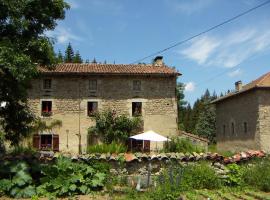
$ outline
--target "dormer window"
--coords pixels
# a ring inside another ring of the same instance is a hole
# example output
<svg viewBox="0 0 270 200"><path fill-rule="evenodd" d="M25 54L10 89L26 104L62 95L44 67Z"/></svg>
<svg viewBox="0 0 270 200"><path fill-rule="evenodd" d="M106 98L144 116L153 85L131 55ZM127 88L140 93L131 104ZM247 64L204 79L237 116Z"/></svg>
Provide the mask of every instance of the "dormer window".
<svg viewBox="0 0 270 200"><path fill-rule="evenodd" d="M89 90L92 91L97 91L97 80L89 80Z"/></svg>
<svg viewBox="0 0 270 200"><path fill-rule="evenodd" d="M52 80L50 79L44 79L43 82L43 89L48 90L50 90L52 87Z"/></svg>
<svg viewBox="0 0 270 200"><path fill-rule="evenodd" d="M133 80L133 90L136 91L141 91L141 81L139 80Z"/></svg>

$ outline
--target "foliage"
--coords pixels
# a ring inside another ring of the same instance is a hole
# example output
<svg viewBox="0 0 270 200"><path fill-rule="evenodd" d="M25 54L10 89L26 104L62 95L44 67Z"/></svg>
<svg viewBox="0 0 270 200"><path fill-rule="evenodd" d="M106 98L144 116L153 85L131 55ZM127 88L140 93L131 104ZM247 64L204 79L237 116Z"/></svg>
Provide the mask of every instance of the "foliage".
<svg viewBox="0 0 270 200"><path fill-rule="evenodd" d="M42 131L51 131L55 128L59 128L62 127L62 122L61 120L53 119L49 124L39 118L37 119L36 119L32 128L33 130L33 132Z"/></svg>
<svg viewBox="0 0 270 200"><path fill-rule="evenodd" d="M76 53L73 59L73 62L76 63L82 63L83 61L79 52L80 51L76 51Z"/></svg>
<svg viewBox="0 0 270 200"><path fill-rule="evenodd" d="M73 49L71 45L71 43L69 43L66 49L65 54L65 58L64 59L65 63L72 63L74 58L74 53Z"/></svg>
<svg viewBox="0 0 270 200"><path fill-rule="evenodd" d="M197 145L194 145L189 139L177 137L173 137L172 139L171 137L171 141L165 143L164 147L164 151L167 152L180 152L187 153L197 152L197 153L205 151L203 149L203 148Z"/></svg>
<svg viewBox="0 0 270 200"><path fill-rule="evenodd" d="M4 139L4 135L0 130L0 155L5 153L6 149L5 151Z"/></svg>
<svg viewBox="0 0 270 200"><path fill-rule="evenodd" d="M214 169L207 164L209 163L203 162L202 163L194 165L190 165L185 167L184 170L182 182L182 186L183 188L192 189L217 189L221 187L222 185L222 181L216 173Z"/></svg>
<svg viewBox="0 0 270 200"><path fill-rule="evenodd" d="M185 128L181 130L183 130L190 133L196 134L200 136L208 138L213 144L215 141L215 107L210 102L217 98L217 96L215 92L211 95L208 89L207 89L200 99L197 99L194 104L192 108L190 104L185 105L187 104L181 104L183 105L179 111L183 113L179 113L179 118L180 128L182 127Z"/></svg>
<svg viewBox="0 0 270 200"><path fill-rule="evenodd" d="M184 84L179 82L180 83L177 83L176 91L177 103L178 114L179 126L180 130L184 130L185 128L184 129L184 125L183 121L184 123L185 109L185 105L188 103L184 100L185 96L184 94L185 86Z"/></svg>
<svg viewBox="0 0 270 200"><path fill-rule="evenodd" d="M6 165L5 169L9 170L4 172L7 174L10 174L12 178L8 178L0 179L0 194L3 193L9 196L17 198L28 198L36 194L35 186L33 184L33 180L29 172L29 166L24 162L20 162L18 163L12 163L10 166L9 163ZM5 168L4 167L1 164L1 168Z"/></svg>
<svg viewBox="0 0 270 200"><path fill-rule="evenodd" d="M125 143L129 136L138 129L141 125L142 121L139 117L129 118L128 117L123 115L117 116L115 112L108 110L109 111L100 112L95 114L94 117L96 122L96 126L95 127L91 127L87 130L89 134L94 134L102 136L106 144L109 144L114 141Z"/></svg>
<svg viewBox="0 0 270 200"><path fill-rule="evenodd" d="M62 196L71 196L77 194L87 194L94 190L99 189L103 187L106 179L106 174L98 171L89 165L82 163L73 163L69 158L59 157L54 165L45 165L42 169L42 173L44 177L41 178L41 185L37 187L37 193L42 196L46 196L51 195L59 197Z"/></svg>
<svg viewBox="0 0 270 200"><path fill-rule="evenodd" d="M56 63L55 54L53 50L52 41L42 33L46 31L55 29L56 21L65 18L65 10L70 7L62 0L33 1L23 0L2 0L0 3L0 62L0 102L6 102L6 106L0 110L0 123L4 130L6 140L10 141L12 145L17 145L25 137L30 134L30 125L34 118L27 106L26 102L27 93L26 91L30 84L30 80L37 75L37 65L50 65Z"/></svg>
<svg viewBox="0 0 270 200"><path fill-rule="evenodd" d="M118 143L114 141L110 144L100 144L88 146L87 151L87 153L118 153L116 154L121 153L125 153L127 151L127 147L124 145L120 143Z"/></svg>
<svg viewBox="0 0 270 200"><path fill-rule="evenodd" d="M246 169L243 175L243 179L246 184L261 190L263 191L270 192L270 161L268 157L267 159L260 161L262 160L260 160L256 162Z"/></svg>
<svg viewBox="0 0 270 200"><path fill-rule="evenodd" d="M230 164L226 166L226 167L229 172L228 171L227 176L225 180L225 181L228 186L233 186L231 187L237 186L241 186L243 184L242 175L243 177L243 172L244 172L242 167L241 166L234 163L232 164Z"/></svg>
<svg viewBox="0 0 270 200"><path fill-rule="evenodd" d="M18 146L16 146L12 148L7 152L11 155L15 155L14 156L23 154L28 155L33 155L37 152L36 151L34 148L30 147Z"/></svg>

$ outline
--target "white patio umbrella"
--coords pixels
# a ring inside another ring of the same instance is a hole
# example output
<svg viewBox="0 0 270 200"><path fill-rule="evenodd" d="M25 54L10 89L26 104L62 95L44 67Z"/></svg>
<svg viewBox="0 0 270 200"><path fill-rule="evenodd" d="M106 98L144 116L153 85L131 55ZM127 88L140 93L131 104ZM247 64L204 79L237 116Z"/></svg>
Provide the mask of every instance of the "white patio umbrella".
<svg viewBox="0 0 270 200"><path fill-rule="evenodd" d="M137 135L135 135L130 137L131 139L140 140L145 140L151 141L162 142L171 140L151 130Z"/></svg>
<svg viewBox="0 0 270 200"><path fill-rule="evenodd" d="M143 149L144 147L144 141L148 141L161 142L169 141L171 140L151 130L148 131L137 135L135 135L130 137L130 139L141 140L143 140ZM132 141L131 143L131 150L132 148ZM156 145L157 147L157 142Z"/></svg>

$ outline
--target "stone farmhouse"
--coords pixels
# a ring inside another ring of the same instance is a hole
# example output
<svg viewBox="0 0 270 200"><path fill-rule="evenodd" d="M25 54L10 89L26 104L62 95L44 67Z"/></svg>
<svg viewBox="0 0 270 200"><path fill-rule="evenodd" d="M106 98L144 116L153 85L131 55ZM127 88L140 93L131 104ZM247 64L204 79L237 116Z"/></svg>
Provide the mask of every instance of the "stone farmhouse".
<svg viewBox="0 0 270 200"><path fill-rule="evenodd" d="M235 82L235 91L228 94L212 102L216 105L216 112L217 116L216 120L217 136L217 146L219 150L228 150L235 151L253 149L260 149L270 152L270 72L266 74L248 84L243 86L241 81Z"/></svg>
<svg viewBox="0 0 270 200"><path fill-rule="evenodd" d="M79 140L84 153L87 147L87 129L95 124L93 117L93 112L109 109L116 111L117 114L124 114L131 117L136 113L141 115L144 123L142 128L146 131L151 129L165 136L172 136L177 134L177 116L176 84L177 78L180 74L174 69L163 64L162 57L157 57L152 64L98 64L96 63L84 64L71 63L59 64L52 70L45 68L40 68L40 77L32 81L32 85L28 92L28 102L29 106L35 115L47 121L54 119L58 119L62 121L62 127L52 133L39 133L34 135L33 142L34 147L41 149L51 148L55 151L65 151L78 152Z"/></svg>

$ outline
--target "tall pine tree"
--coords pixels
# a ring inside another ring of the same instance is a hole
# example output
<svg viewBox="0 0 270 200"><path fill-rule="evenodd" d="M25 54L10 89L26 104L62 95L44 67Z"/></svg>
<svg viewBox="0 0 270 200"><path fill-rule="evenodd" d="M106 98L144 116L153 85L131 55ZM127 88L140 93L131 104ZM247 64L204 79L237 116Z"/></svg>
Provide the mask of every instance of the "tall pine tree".
<svg viewBox="0 0 270 200"><path fill-rule="evenodd" d="M76 53L73 59L73 62L76 63L82 63L83 61L80 55L79 51L76 51Z"/></svg>
<svg viewBox="0 0 270 200"><path fill-rule="evenodd" d="M61 51L59 49L57 57L57 62L59 63L63 63L64 61L63 56Z"/></svg>
<svg viewBox="0 0 270 200"><path fill-rule="evenodd" d="M184 118L186 109L185 107L187 103L184 99L185 95L184 96L184 91L185 85L183 83L179 83L177 84L176 93L177 101L178 117L178 123L179 123L178 125L180 130L184 130L185 129L184 124Z"/></svg>
<svg viewBox="0 0 270 200"><path fill-rule="evenodd" d="M65 58L64 59L65 63L72 63L74 59L74 53L73 49L71 45L71 43L69 43L66 49L65 54Z"/></svg>

